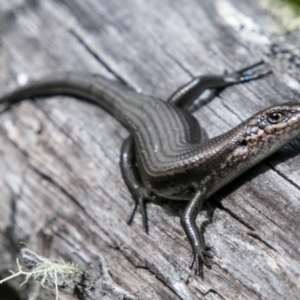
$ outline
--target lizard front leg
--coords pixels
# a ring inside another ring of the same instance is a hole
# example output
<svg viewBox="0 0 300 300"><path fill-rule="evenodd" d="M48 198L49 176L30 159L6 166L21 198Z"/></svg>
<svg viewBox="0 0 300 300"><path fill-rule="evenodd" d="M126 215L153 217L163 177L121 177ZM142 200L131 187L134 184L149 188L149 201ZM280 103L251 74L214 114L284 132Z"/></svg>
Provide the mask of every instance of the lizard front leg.
<svg viewBox="0 0 300 300"><path fill-rule="evenodd" d="M248 82L249 81L258 79L269 74L271 70L265 69L255 69L265 63L261 61L257 63L237 71L231 73L227 73L221 76L215 75L205 75L194 78L189 82L182 86L169 97L168 102L174 105L190 112L196 111L199 107L198 99L205 91L209 91L210 93L208 97L210 99L220 92L224 88L231 85ZM202 207L205 200L205 189L203 188L196 191L194 196L188 204L181 218L181 223L192 247L193 253L190 268L193 268L193 265L196 264L196 274L198 275L202 274L203 264L209 266L207 259L212 257L205 245L203 233L199 229L196 224L196 218Z"/></svg>
<svg viewBox="0 0 300 300"><path fill-rule="evenodd" d="M192 258L190 264L190 268L192 269L195 262L196 265L196 272L195 270L196 275L202 274L202 265L203 263L208 266L210 266L209 262L207 261L207 257L212 259L212 255L207 251L207 247L205 245L203 233L199 229L196 224L196 219L202 207L205 200L205 188L202 188L197 191L192 199L187 205L181 218L181 224L187 236L192 247L193 253Z"/></svg>

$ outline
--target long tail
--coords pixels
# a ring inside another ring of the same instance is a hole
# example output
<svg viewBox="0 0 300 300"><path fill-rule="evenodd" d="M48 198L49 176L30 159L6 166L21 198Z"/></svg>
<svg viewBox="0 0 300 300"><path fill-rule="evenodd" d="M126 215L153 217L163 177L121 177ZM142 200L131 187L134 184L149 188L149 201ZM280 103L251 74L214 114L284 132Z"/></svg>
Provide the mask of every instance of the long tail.
<svg viewBox="0 0 300 300"><path fill-rule="evenodd" d="M63 95L72 96L84 101L92 103L100 106L106 110L124 124L124 118L126 118L126 110L123 108L128 107L128 104L134 102L136 106L141 100L138 95L123 84L109 80L99 75L85 74L64 73L46 77L43 79L30 82L24 86L15 89L0 97L0 104L4 110L13 104L29 98L53 96L56 95Z"/></svg>

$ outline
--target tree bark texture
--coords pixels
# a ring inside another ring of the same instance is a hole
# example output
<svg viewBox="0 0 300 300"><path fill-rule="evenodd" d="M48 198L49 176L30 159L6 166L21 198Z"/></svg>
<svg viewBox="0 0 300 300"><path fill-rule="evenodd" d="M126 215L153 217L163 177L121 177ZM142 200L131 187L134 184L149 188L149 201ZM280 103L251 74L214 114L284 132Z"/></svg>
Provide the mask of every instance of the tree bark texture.
<svg viewBox="0 0 300 300"><path fill-rule="evenodd" d="M212 246L212 269L204 267L204 278L194 276L188 265L191 249L179 221L186 203L167 201L160 204L148 203L149 235L143 233L141 217L138 213L131 227L125 223L134 203L122 179L119 167L120 148L128 133L122 126L102 109L69 97L52 97L46 101L37 99L23 101L0 115L0 192L1 196L0 223L0 274L3 278L16 268L15 260L24 245L36 253L50 259L62 259L75 262L83 270L100 272L99 257L107 263L112 282L127 294L137 299L300 299L300 221L300 143L297 139L243 175L211 198L198 218L199 224L206 219L205 232L206 243ZM300 92L300 35L296 32L287 34L272 16L261 8L258 1L234 0L168 0L109 0L46 0L0 0L0 89L1 93L29 79L64 71L99 73L112 79L122 81L139 92L165 99L178 87L199 74L221 74L225 71L237 70L263 59L274 73L262 79L228 88L194 114L211 137L224 133L264 107L288 101L298 101ZM54 299L54 293L30 282L19 288L20 281L14 280L0 287L0 299L50 299ZM112 292L107 299L123 299ZM59 299L75 299L71 296L63 296ZM5 298L3 293L11 293Z"/></svg>

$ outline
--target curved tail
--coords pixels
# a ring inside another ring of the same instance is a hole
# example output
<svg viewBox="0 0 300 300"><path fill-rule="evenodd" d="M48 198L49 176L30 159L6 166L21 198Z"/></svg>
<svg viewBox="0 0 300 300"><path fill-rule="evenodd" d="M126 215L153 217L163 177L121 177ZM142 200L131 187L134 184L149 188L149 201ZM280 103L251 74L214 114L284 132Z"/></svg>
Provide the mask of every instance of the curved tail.
<svg viewBox="0 0 300 300"><path fill-rule="evenodd" d="M124 118L126 118L126 107L133 102L138 105L141 100L138 95L123 84L105 78L99 75L89 74L83 74L65 73L46 77L43 79L30 82L23 86L13 90L0 97L0 104L3 108L2 110L9 108L13 104L29 98L62 95L72 96L84 101L99 105L121 122L124 123Z"/></svg>

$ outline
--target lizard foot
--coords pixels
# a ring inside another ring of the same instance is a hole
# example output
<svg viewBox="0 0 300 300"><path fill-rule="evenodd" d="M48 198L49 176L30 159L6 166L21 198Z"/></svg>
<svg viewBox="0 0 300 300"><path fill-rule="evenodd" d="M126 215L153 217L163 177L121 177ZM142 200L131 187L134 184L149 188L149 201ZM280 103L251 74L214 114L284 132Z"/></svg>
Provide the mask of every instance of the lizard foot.
<svg viewBox="0 0 300 300"><path fill-rule="evenodd" d="M131 224L133 220L138 206L140 206L144 231L148 234L148 226L147 219L146 202L149 201L153 201L157 198L154 194L143 187L139 187L133 191L132 194L133 199L135 202L134 208L133 208L132 212L127 220L127 224Z"/></svg>
<svg viewBox="0 0 300 300"><path fill-rule="evenodd" d="M190 269L192 269L195 263L196 270L195 268L195 274L198 275L203 275L203 265L204 263L207 267L211 268L211 266L207 258L211 258L213 257L211 253L209 252L211 249L211 247L205 247L205 249L202 249L201 247L197 247L199 248L194 249L193 254L191 258L190 265L189 264Z"/></svg>
<svg viewBox="0 0 300 300"><path fill-rule="evenodd" d="M263 65L265 61L260 61L252 65L237 71L230 73L225 74L223 78L228 84L234 84L247 82L253 80L255 80L270 74L272 71L268 69L264 68L256 69L258 67Z"/></svg>

